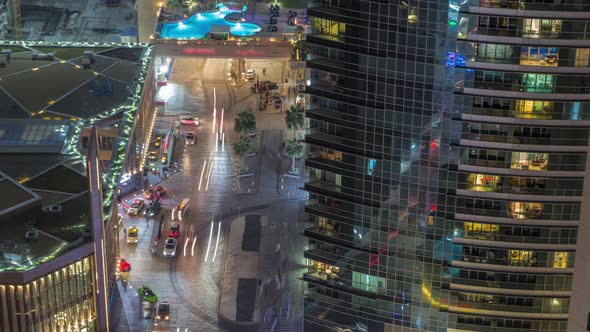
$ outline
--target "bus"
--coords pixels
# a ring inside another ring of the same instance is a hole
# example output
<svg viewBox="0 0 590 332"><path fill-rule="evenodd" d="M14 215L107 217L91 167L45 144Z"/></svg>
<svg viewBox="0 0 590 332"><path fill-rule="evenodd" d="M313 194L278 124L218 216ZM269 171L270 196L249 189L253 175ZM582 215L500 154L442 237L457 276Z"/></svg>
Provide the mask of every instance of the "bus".
<svg viewBox="0 0 590 332"><path fill-rule="evenodd" d="M188 198L184 198L177 207L173 208L171 216L172 220L177 220L182 221L182 219L189 207L189 204L191 200Z"/></svg>

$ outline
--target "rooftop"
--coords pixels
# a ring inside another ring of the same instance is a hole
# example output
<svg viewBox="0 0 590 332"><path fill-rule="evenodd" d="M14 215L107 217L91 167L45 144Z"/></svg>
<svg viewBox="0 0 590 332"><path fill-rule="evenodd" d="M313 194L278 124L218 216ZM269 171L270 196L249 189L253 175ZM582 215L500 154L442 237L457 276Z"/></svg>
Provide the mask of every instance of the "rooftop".
<svg viewBox="0 0 590 332"><path fill-rule="evenodd" d="M0 192L5 193L0 201L0 271L24 271L58 256L70 249L90 241L90 211L85 161L75 145L83 127L88 127L98 120L111 119L114 124L127 125L133 117L139 102L150 54L143 45L82 43L0 42L0 50L12 49L10 60L5 66L0 65ZM114 166L103 176L106 184L120 173L118 160L120 152L116 150L113 154ZM104 185L105 196L112 196L112 186ZM105 199L105 206L111 202Z"/></svg>

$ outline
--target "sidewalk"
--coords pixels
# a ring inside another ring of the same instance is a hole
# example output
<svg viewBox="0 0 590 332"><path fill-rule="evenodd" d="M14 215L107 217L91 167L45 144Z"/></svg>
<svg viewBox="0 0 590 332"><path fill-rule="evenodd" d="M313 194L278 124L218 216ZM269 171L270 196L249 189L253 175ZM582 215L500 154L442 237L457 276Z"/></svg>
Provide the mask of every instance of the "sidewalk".
<svg viewBox="0 0 590 332"><path fill-rule="evenodd" d="M259 271L260 263L260 252L261 230L267 225L267 218L259 215L247 215L236 219L231 223L229 233L222 275L218 315L221 322L228 328L239 331L258 331L260 311L258 304Z"/></svg>

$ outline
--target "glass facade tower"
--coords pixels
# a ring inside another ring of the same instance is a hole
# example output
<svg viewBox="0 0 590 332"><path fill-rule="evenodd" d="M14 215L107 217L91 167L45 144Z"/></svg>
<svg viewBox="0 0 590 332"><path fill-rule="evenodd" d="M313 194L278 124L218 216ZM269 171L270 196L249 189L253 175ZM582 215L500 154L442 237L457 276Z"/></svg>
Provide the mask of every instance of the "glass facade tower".
<svg viewBox="0 0 590 332"><path fill-rule="evenodd" d="M330 331L347 328L356 331L397 331L398 327L435 331L451 329L482 331L566 331L584 183L590 124L590 6L587 1L498 0L448 1L323 0L310 4L311 30L306 39L309 105L306 113L310 126L307 134L309 179L304 188L311 194L306 210L314 223L304 231L310 242L304 254L308 267L304 300L305 331Z"/></svg>

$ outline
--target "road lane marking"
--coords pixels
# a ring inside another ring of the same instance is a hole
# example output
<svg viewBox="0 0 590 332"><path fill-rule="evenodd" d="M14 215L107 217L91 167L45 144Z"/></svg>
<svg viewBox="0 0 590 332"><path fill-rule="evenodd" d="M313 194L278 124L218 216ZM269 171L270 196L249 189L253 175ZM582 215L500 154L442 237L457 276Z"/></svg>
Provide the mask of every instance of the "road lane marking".
<svg viewBox="0 0 590 332"><path fill-rule="evenodd" d="M209 261L208 260L209 252L212 240L213 232L214 223L212 220L211 225L209 239L208 243L206 256L205 258L205 262Z"/></svg>
<svg viewBox="0 0 590 332"><path fill-rule="evenodd" d="M198 191L202 190L201 189L201 188L203 177L205 170L207 162L207 160L205 160L203 164L203 167L201 173L199 182Z"/></svg>
<svg viewBox="0 0 590 332"><path fill-rule="evenodd" d="M186 249L187 251L188 239L189 238L185 239L184 247L183 251L183 255L186 256L187 256Z"/></svg>
<svg viewBox="0 0 590 332"><path fill-rule="evenodd" d="M214 253L212 260L212 262L214 262L216 257L217 252L219 243L220 235L221 222L218 223L218 228L216 242L215 246Z"/></svg>
<svg viewBox="0 0 590 332"><path fill-rule="evenodd" d="M221 148L222 150L220 151L224 152L224 142L225 134L223 131L222 136Z"/></svg>
<svg viewBox="0 0 590 332"><path fill-rule="evenodd" d="M213 167L213 162L212 160L209 166L209 169L206 185L205 191L208 191L209 184L210 180Z"/></svg>
<svg viewBox="0 0 590 332"><path fill-rule="evenodd" d="M197 239L196 235L193 239L193 242L191 250L191 256L194 256L194 251L197 240Z"/></svg>

